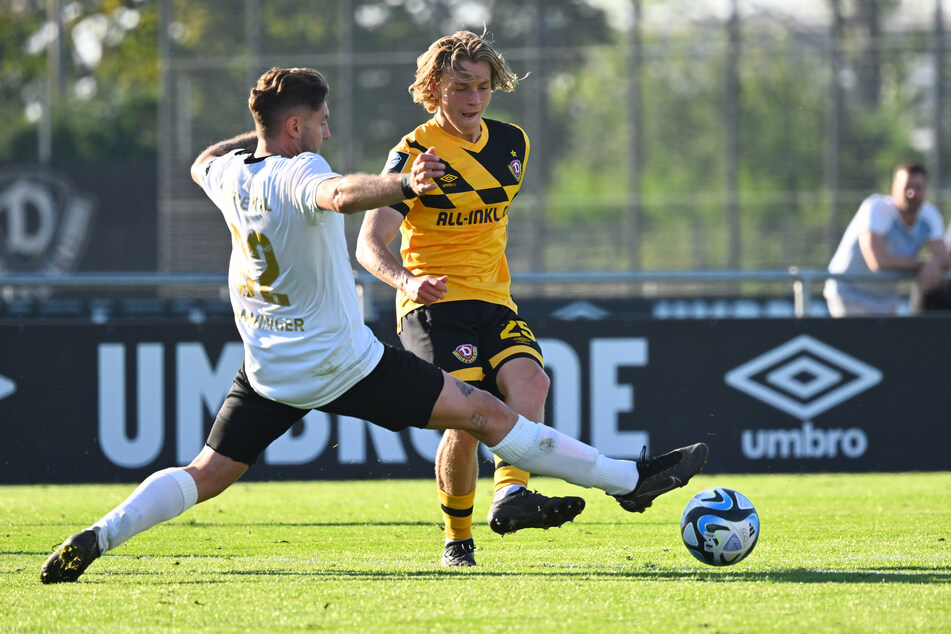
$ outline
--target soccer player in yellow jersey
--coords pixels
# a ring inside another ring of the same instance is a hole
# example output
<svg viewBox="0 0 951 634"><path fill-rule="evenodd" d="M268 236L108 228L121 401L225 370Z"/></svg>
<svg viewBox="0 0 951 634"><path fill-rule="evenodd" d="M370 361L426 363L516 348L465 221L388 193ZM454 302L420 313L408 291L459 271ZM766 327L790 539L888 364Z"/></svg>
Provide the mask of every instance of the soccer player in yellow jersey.
<svg viewBox="0 0 951 634"><path fill-rule="evenodd" d="M505 252L510 206L519 190L531 146L526 133L517 126L484 118L493 90L513 91L518 79L498 52L480 36L462 31L435 41L417 61L416 80L410 88L414 100L435 116L406 136L391 152L383 173L404 173L418 154L435 151L445 165L445 175L434 180L438 188L404 202L367 212L357 245L357 259L368 271L397 289L397 328L403 346L458 378L500 396L514 411L540 423L550 382L543 369L543 354L529 325L517 316L517 307L510 294L510 275ZM465 431L446 430L435 458L438 493L445 521L446 541L442 564L449 566L475 565L471 518L478 472L477 441ZM501 535L524 528L550 528L572 520L584 509L584 500L578 497L550 498L527 489L529 474L496 458L495 496L487 517L491 528ZM387 248L399 232L402 263Z"/></svg>

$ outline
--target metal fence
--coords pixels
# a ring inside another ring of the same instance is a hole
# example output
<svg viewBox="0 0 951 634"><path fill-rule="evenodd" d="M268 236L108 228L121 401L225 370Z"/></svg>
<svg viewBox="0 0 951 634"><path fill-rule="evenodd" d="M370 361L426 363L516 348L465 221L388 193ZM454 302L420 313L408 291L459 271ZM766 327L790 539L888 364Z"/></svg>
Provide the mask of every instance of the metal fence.
<svg viewBox="0 0 951 634"><path fill-rule="evenodd" d="M579 273L551 272L517 273L513 275L513 287L516 297L550 296L566 300L617 299L614 306L619 316L638 316L633 304L625 311L624 303L635 298L654 304L646 315L662 318L704 317L784 317L793 318L828 317L828 312L821 294L823 281L830 279L899 285L907 300L899 314L907 314L915 305L918 293L914 273L897 272L831 274L825 270L792 268L788 270L732 271L583 272ZM0 318L20 320L29 317L88 320L94 323L105 323L133 318L177 318L199 323L211 318L230 320L231 311L225 273L78 273L54 276L37 274L0 275ZM366 321L374 321L392 308L395 291L368 273L358 273L355 278ZM735 310L700 307L692 310L683 304L684 300L722 295L741 298L743 285L755 289L758 297L767 304L784 304L774 309ZM929 313L943 318L951 315L944 311ZM791 299L791 305L785 305L784 297Z"/></svg>
<svg viewBox="0 0 951 634"><path fill-rule="evenodd" d="M170 272L225 269L229 244L218 215L189 178L188 165L205 146L251 128L245 97L257 74L272 65L318 67L331 81L332 139L323 147L336 170L379 172L390 147L428 116L407 94L417 56L438 36L462 28L489 32L516 72L527 76L513 94L495 94L488 116L520 123L533 139L525 185L510 214L509 255L512 270L614 272L664 270L806 270L825 266L848 220L864 196L888 187L892 165L908 157L924 158L931 169L931 200L941 203L948 195L945 172L951 164L946 97L949 0L804 0L794 3L759 0L499 1L327 0L300 2L212 0L196 4L159 0L163 95L160 108L159 269ZM348 218L348 237L353 241L361 218Z"/></svg>

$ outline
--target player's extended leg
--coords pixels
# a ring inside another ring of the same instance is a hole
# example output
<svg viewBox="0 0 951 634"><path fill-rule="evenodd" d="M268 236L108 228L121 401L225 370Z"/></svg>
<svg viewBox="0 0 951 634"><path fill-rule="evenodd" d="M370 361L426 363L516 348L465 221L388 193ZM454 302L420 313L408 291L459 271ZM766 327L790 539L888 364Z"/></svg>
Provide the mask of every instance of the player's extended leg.
<svg viewBox="0 0 951 634"><path fill-rule="evenodd" d="M466 432L448 428L444 433L437 451L435 465L438 494L445 525L445 550L440 562L446 566L468 566L475 565L473 536L472 531L472 516L478 471L478 463L477 450L479 442Z"/></svg>
<svg viewBox="0 0 951 634"><path fill-rule="evenodd" d="M492 530L501 535L525 528L548 528L560 526L576 517L584 508L584 500L579 497L549 497L527 490L529 473L512 465L496 456L494 476L495 489L493 502L489 510L487 519ZM533 421L541 422L544 417L544 406L550 383L548 376L534 358L518 357L505 362L500 368L496 376L496 382L506 404L514 411Z"/></svg>
<svg viewBox="0 0 951 634"><path fill-rule="evenodd" d="M553 476L583 487L595 487L614 497L624 509L633 512L643 512L658 496L686 485L693 476L700 472L707 459L708 449L703 442L680 448L659 456L649 457L645 455L636 462L609 458L595 448L545 425L533 422L515 413L492 395L455 379L444 372L444 383L426 426L431 429L463 429L487 445L491 451L511 464L538 474Z"/></svg>
<svg viewBox="0 0 951 634"><path fill-rule="evenodd" d="M46 584L75 581L95 559L136 535L149 529L157 524L177 517L196 504L216 496L234 482L248 469L248 465L229 459L206 446L188 467L165 469L154 473L141 483L129 497L89 528L70 537L50 555L41 570L41 581Z"/></svg>

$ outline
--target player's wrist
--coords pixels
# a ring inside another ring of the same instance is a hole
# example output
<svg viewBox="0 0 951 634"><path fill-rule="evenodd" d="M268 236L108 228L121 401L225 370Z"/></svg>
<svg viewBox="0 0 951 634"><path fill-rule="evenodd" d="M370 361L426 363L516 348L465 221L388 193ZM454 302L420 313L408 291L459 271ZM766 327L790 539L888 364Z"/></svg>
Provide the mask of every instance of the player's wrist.
<svg viewBox="0 0 951 634"><path fill-rule="evenodd" d="M402 194L404 199L408 199L413 198L417 196L416 192L413 190L411 182L411 174L407 173L402 174L400 182Z"/></svg>

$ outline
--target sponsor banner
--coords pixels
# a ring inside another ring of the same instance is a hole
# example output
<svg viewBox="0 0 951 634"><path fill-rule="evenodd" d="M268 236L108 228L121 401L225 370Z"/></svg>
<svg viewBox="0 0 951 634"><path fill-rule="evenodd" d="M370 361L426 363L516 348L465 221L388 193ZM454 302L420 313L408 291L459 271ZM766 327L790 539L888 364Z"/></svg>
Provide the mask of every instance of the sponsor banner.
<svg viewBox="0 0 951 634"><path fill-rule="evenodd" d="M934 352L947 350L948 327L942 318L848 320L659 320L533 321L552 381L545 420L560 431L593 444L612 457L634 459L645 445L658 452L699 440L712 448L706 473L891 471L951 469L943 438L951 403L943 359ZM188 463L201 447L244 354L232 323L131 325L0 325L0 483L53 482L134 482L160 468ZM312 412L269 448L246 477L252 479L333 479L375 477L431 477L439 432L417 429L396 434L358 420ZM391 321L376 327L381 337L392 341ZM491 463L483 449L483 475L491 474Z"/></svg>

